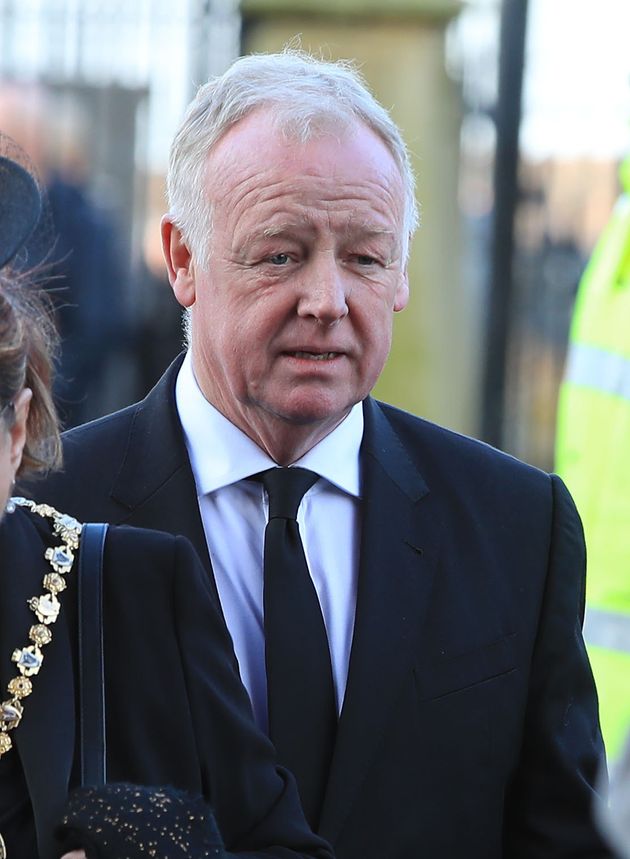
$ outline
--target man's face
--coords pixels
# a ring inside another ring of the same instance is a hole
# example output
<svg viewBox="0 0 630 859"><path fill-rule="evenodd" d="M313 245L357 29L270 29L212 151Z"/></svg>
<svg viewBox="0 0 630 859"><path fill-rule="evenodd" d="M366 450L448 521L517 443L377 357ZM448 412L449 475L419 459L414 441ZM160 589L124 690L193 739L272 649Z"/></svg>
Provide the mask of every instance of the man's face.
<svg viewBox="0 0 630 859"><path fill-rule="evenodd" d="M196 378L207 399L265 449L273 448L273 433L292 427L298 435L308 434L311 445L331 431L374 386L390 350L393 312L407 305L408 287L402 252L403 226L403 187L396 164L382 141L367 127L357 123L339 140L329 136L303 143L287 140L273 128L268 114L260 110L235 125L209 154L206 177L207 191L213 209L207 268L175 259L171 264L171 280L180 303L192 307L192 355Z"/></svg>

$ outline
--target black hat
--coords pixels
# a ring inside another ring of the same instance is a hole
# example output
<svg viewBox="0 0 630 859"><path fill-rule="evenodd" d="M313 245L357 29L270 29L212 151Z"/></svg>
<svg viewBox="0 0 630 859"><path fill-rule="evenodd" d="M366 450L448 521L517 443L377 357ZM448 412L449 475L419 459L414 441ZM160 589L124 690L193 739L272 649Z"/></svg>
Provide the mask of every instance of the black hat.
<svg viewBox="0 0 630 859"><path fill-rule="evenodd" d="M40 192L36 182L29 172L13 160L0 155L0 268L4 267L17 253L31 236L40 218L42 207Z"/></svg>

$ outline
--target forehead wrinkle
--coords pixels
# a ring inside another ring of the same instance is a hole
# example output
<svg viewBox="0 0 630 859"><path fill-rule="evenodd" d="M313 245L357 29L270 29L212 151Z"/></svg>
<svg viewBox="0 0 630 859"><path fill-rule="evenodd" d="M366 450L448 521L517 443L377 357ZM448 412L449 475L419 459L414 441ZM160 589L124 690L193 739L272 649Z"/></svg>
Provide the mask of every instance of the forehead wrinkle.
<svg viewBox="0 0 630 859"><path fill-rule="evenodd" d="M383 237L396 239L397 235L395 230L378 226L367 220L355 221L353 213L350 213L346 224L342 231L346 239L368 239ZM263 228L260 234L263 239L288 236L295 232L312 234L317 231L317 227L313 220L307 216L270 225ZM326 216L329 230L334 231L334 227L331 222L330 211Z"/></svg>
<svg viewBox="0 0 630 859"><path fill-rule="evenodd" d="M350 213L348 220L339 237L343 242L368 241L383 237L394 242L392 246L387 248L388 252L386 264L391 265L397 257L397 252L400 248L401 238L397 230L378 226L366 219L354 221L354 214ZM316 235L319 231L319 227L307 216L302 217L265 227L258 235L264 239L279 237L283 238L290 237L296 233L304 235ZM330 221L330 212L324 214L328 222L328 229L334 232L334 227Z"/></svg>
<svg viewBox="0 0 630 859"><path fill-rule="evenodd" d="M367 174L362 177L360 185L353 181L338 180L333 171L329 174L320 174L311 171L297 172L292 175L274 175L274 167L269 167L262 175L255 164L246 168L231 172L232 181L222 187L220 182L214 194L210 191L216 202L231 198L235 207L243 203L253 194L264 200L272 200L278 197L294 195L299 198L302 192L302 180L319 180L319 189L311 185L307 190L307 196L319 198L319 204L334 207L338 203L363 203L370 192L379 197L395 210L400 202L398 190L384 171L373 176Z"/></svg>
<svg viewBox="0 0 630 859"><path fill-rule="evenodd" d="M267 226L262 231L261 235L265 238L271 238L288 234L296 230L301 231L312 231L313 227L307 216L302 216L291 220L288 220Z"/></svg>
<svg viewBox="0 0 630 859"><path fill-rule="evenodd" d="M283 183L281 178L274 181L268 181L262 184L258 180L260 175L254 170L237 177L233 184L228 184L221 187L218 194L213 195L215 203L224 203L229 200L231 211L236 212L242 208L246 210L252 205L250 201L253 196L256 202L273 200L277 196L281 196Z"/></svg>
<svg viewBox="0 0 630 859"><path fill-rule="evenodd" d="M317 232L323 228L334 230L334 221L346 233L354 237L361 232L369 233L369 238L381 235L397 236L396 226L389 230L383 222L396 222L400 220L401 203L398 184L399 180L394 170L366 171L357 181L335 176L334 163L330 172L321 173L316 169L286 174L283 165L269 165L261 174L254 164L234 164L235 170L216 170L226 166L235 153L230 153L220 164L214 163L214 176L210 177L208 192L216 204L228 204L227 218L233 232L247 213L259 206L280 206L267 221L265 210L261 209L262 221L258 235L267 238L290 232ZM366 202L372 211L365 211Z"/></svg>
<svg viewBox="0 0 630 859"><path fill-rule="evenodd" d="M396 231L388 228L377 226L373 223L366 220L355 222L352 217L349 220L346 232L353 235L358 233L363 237L371 238L375 237L384 236L391 237L396 235Z"/></svg>

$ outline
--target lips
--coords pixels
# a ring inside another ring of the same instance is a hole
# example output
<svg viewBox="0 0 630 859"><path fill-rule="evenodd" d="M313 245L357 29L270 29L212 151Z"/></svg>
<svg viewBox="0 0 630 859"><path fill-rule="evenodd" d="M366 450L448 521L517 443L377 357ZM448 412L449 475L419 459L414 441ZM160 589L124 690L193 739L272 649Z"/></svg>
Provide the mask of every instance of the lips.
<svg viewBox="0 0 630 859"><path fill-rule="evenodd" d="M285 353L291 357L305 360L320 361L324 361L331 360L339 356L342 353L329 351L327 352L317 352L298 350L300 351L289 351Z"/></svg>

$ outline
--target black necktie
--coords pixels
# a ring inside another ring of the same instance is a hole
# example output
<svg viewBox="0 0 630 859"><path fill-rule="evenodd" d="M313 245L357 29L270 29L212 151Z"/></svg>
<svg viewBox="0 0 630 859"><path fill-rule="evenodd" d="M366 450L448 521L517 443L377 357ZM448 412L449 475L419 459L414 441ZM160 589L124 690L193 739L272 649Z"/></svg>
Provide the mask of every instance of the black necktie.
<svg viewBox="0 0 630 859"><path fill-rule="evenodd" d="M318 480L318 476L304 468L272 468L259 476L269 496L269 520L265 532L264 555L264 619L269 721L269 734L277 749L279 761L295 774L306 817L313 828L317 827L331 759L337 720L328 640L318 597L309 573L300 537L296 516L303 494Z"/></svg>

